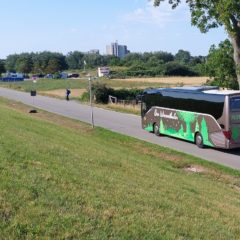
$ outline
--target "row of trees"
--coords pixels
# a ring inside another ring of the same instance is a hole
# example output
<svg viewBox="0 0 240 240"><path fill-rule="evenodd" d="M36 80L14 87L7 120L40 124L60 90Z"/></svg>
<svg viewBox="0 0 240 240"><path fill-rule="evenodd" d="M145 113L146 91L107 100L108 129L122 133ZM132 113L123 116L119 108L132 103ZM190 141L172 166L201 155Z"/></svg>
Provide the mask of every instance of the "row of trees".
<svg viewBox="0 0 240 240"><path fill-rule="evenodd" d="M171 64L165 68L168 69L173 68L174 63L180 70L180 74L182 68L182 75L183 75L202 74L196 71L196 66L204 62L204 56L193 57L188 51L181 50L180 49L176 55L166 52L158 51L160 52L140 53L132 53L128 55L123 59L112 56L106 56L98 54L86 54L78 51L70 52L65 56L60 53L47 52L14 54L8 56L4 63L0 61L0 70L2 65L2 71L29 73L37 74L42 73L55 73L60 71L69 69L74 70L84 69L84 67L91 68L95 68L101 66L117 66L126 67L127 71L124 73L129 76L146 75L150 76L159 75L164 75L166 73L171 75L171 72L163 71L165 64ZM188 68L191 73L191 74L188 73ZM177 71L175 75L178 75Z"/></svg>
<svg viewBox="0 0 240 240"><path fill-rule="evenodd" d="M27 74L30 73L55 73L64 70L68 68L65 57L64 55L60 53L46 52L42 52L40 53L26 53L9 55L5 61L5 67L6 71L13 72L19 72Z"/></svg>

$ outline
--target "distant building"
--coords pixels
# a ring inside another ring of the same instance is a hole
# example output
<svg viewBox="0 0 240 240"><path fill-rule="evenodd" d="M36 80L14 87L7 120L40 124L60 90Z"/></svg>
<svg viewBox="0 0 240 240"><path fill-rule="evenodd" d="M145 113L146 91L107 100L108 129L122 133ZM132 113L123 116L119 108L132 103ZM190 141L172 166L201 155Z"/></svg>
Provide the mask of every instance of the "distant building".
<svg viewBox="0 0 240 240"><path fill-rule="evenodd" d="M123 58L129 53L131 52L128 50L126 45L119 45L117 41L113 43L110 44L112 45L107 45L106 48L107 55L113 55L122 59Z"/></svg>
<svg viewBox="0 0 240 240"><path fill-rule="evenodd" d="M92 49L87 52L89 54L98 54L99 56L100 53L98 49Z"/></svg>
<svg viewBox="0 0 240 240"><path fill-rule="evenodd" d="M102 77L107 76L105 77L109 76L110 72L110 71L109 67L99 67L98 70L98 77Z"/></svg>

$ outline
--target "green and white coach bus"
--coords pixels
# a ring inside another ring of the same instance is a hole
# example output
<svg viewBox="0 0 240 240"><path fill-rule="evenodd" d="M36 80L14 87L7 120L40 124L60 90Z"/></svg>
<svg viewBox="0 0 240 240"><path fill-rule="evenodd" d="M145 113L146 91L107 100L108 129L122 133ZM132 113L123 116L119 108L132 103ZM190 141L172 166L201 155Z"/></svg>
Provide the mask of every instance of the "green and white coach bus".
<svg viewBox="0 0 240 240"><path fill-rule="evenodd" d="M221 90L217 87L207 86L201 86L197 87L186 87L166 88L146 89L141 96L141 105L142 127L149 132L153 132L157 135L166 135L190 141L195 142L198 147L208 146L225 149L240 148L240 91L228 90Z"/></svg>

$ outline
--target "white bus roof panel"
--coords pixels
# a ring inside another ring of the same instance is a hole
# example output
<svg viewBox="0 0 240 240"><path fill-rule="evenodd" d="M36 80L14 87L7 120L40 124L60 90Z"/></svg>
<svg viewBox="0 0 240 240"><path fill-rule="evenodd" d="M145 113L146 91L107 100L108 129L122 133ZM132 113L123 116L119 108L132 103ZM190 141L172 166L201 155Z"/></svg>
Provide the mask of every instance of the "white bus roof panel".
<svg viewBox="0 0 240 240"><path fill-rule="evenodd" d="M202 92L204 92L204 93L208 94L212 94L227 95L236 94L240 94L240 91L234 90L207 90Z"/></svg>

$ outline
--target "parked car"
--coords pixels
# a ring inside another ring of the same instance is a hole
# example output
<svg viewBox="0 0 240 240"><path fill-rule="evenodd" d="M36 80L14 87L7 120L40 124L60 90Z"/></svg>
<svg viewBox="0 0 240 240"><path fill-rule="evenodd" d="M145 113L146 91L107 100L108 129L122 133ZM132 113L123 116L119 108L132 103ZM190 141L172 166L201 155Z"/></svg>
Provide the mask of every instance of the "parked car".
<svg viewBox="0 0 240 240"><path fill-rule="evenodd" d="M48 74L44 76L46 77L45 78L53 79L51 78L53 78L53 74Z"/></svg>
<svg viewBox="0 0 240 240"><path fill-rule="evenodd" d="M76 73L72 73L74 74L70 74L69 73L68 78L78 78L80 75Z"/></svg>

